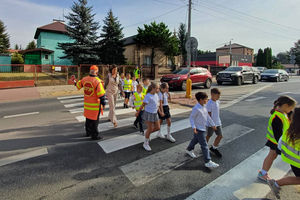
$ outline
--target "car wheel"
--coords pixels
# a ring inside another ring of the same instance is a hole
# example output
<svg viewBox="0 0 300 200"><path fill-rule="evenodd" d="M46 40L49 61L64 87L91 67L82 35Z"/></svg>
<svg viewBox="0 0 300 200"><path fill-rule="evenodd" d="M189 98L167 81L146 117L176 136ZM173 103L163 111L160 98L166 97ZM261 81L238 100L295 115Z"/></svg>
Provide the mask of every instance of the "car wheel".
<svg viewBox="0 0 300 200"><path fill-rule="evenodd" d="M290 77L286 77L285 81L288 82L289 78Z"/></svg>
<svg viewBox="0 0 300 200"><path fill-rule="evenodd" d="M219 85L222 85L222 81L217 81L218 86Z"/></svg>
<svg viewBox="0 0 300 200"><path fill-rule="evenodd" d="M242 86L242 77L238 77L237 82L236 80L236 85L240 86L241 84Z"/></svg>
<svg viewBox="0 0 300 200"><path fill-rule="evenodd" d="M206 89L209 89L211 87L212 81L209 79L207 79L204 86L205 86Z"/></svg>
<svg viewBox="0 0 300 200"><path fill-rule="evenodd" d="M256 75L253 79L253 84L257 84L258 82L258 77Z"/></svg>
<svg viewBox="0 0 300 200"><path fill-rule="evenodd" d="M186 81L183 81L182 84L181 89L182 91L186 91Z"/></svg>

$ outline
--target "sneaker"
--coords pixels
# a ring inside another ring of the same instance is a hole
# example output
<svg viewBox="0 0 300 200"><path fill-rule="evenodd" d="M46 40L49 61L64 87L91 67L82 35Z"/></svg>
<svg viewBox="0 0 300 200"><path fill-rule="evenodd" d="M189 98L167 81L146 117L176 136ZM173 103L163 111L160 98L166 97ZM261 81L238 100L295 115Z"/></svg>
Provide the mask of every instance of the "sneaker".
<svg viewBox="0 0 300 200"><path fill-rule="evenodd" d="M222 156L222 155L219 151L218 149L211 147L210 146L210 151L214 153L216 156L221 158Z"/></svg>
<svg viewBox="0 0 300 200"><path fill-rule="evenodd" d="M277 186L276 185L275 183L277 182L273 179L268 179L267 182L272 191L278 200L279 198L280 200L280 190L281 188Z"/></svg>
<svg viewBox="0 0 300 200"><path fill-rule="evenodd" d="M263 175L261 171L259 171L257 177L258 179L262 181L268 183L266 182L270 179L268 175L268 174Z"/></svg>
<svg viewBox="0 0 300 200"><path fill-rule="evenodd" d="M140 131L140 134L144 136L144 131Z"/></svg>
<svg viewBox="0 0 300 200"><path fill-rule="evenodd" d="M193 150L190 151L186 150L186 155L187 153L190 157L195 158L196 158L196 155L195 155Z"/></svg>
<svg viewBox="0 0 300 200"><path fill-rule="evenodd" d="M90 139L95 140L100 140L104 138L100 136L95 136L97 137L93 137Z"/></svg>
<svg viewBox="0 0 300 200"><path fill-rule="evenodd" d="M133 124L133 126L137 129L138 129L138 125L137 124Z"/></svg>
<svg viewBox="0 0 300 200"><path fill-rule="evenodd" d="M208 163L205 163L205 167L210 168L215 168L219 167L219 164L216 163L210 160Z"/></svg>
<svg viewBox="0 0 300 200"><path fill-rule="evenodd" d="M166 138L165 135L164 135L159 131L157 135L157 137L164 139Z"/></svg>
<svg viewBox="0 0 300 200"><path fill-rule="evenodd" d="M175 137L174 139L170 133L169 135L167 135L166 139L173 143L176 142Z"/></svg>
<svg viewBox="0 0 300 200"><path fill-rule="evenodd" d="M143 146L146 151L151 151L152 150L150 146L149 147L149 143L145 142L144 142Z"/></svg>

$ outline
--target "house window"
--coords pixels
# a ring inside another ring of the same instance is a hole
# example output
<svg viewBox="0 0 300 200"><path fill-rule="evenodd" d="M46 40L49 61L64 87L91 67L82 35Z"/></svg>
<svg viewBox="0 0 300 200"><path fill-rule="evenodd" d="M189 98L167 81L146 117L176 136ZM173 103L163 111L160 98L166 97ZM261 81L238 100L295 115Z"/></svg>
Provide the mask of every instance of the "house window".
<svg viewBox="0 0 300 200"><path fill-rule="evenodd" d="M144 56L143 65L147 66L151 66L151 57L149 56Z"/></svg>
<svg viewBox="0 0 300 200"><path fill-rule="evenodd" d="M48 55L45 55L45 60L48 60Z"/></svg>

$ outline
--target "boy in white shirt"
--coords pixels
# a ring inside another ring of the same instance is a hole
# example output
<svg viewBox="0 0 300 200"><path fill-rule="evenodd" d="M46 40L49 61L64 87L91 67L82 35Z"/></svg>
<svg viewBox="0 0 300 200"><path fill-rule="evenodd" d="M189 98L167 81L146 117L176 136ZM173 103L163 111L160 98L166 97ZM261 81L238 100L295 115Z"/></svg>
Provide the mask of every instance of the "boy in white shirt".
<svg viewBox="0 0 300 200"><path fill-rule="evenodd" d="M132 92L134 95L134 92L137 92L137 85L140 83L138 83L136 78L134 75L132 78L132 84L133 92Z"/></svg>
<svg viewBox="0 0 300 200"><path fill-rule="evenodd" d="M198 102L193 108L191 113L190 118L191 127L193 128L194 136L192 140L186 150L186 153L193 158L197 158L193 151L196 144L199 143L201 147L204 158L205 163L205 167L210 168L216 168L220 166L211 160L210 153L208 147L208 145L206 139L206 131L207 125L211 126L215 131L216 129L215 124L209 115L205 106L208 100L208 97L206 93L202 92L198 92L195 96Z"/></svg>
<svg viewBox="0 0 300 200"><path fill-rule="evenodd" d="M210 138L213 134L215 132L215 133L217 136L215 139L215 140L210 149L210 151L214 153L216 156L221 157L222 157L222 154L219 152L218 147L221 140L223 138L222 133L222 126L220 116L220 101L219 101L221 93L219 89L218 88L215 88L211 89L211 98L208 102L206 106L208 113L214 122L217 129L215 130L211 127L208 127L207 130L207 134L206 139L208 144Z"/></svg>

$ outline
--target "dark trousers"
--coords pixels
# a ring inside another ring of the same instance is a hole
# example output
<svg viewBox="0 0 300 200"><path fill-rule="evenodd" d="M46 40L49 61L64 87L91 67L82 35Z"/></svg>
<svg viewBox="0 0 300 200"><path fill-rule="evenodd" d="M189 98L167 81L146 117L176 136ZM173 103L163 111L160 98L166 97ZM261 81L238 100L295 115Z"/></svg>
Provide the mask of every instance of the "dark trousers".
<svg viewBox="0 0 300 200"><path fill-rule="evenodd" d="M143 125L143 118L142 120L143 112L144 112L142 109L142 112L141 110L138 116L138 118L137 116L135 122L134 120L134 125L140 124L139 125L140 132L144 132Z"/></svg>
<svg viewBox="0 0 300 200"><path fill-rule="evenodd" d="M86 131L86 135L87 137L91 136L92 139L97 139L98 135L99 135L98 126L99 122L99 118L101 110L101 106L100 104L99 114L98 112L97 120L93 120L86 118L85 127Z"/></svg>
<svg viewBox="0 0 300 200"><path fill-rule="evenodd" d="M189 151L194 150L195 145L198 143L200 144L205 163L209 162L211 159L209 151L208 146L206 139L206 132L204 131L197 130L198 133L196 134L194 134L194 136L187 149Z"/></svg>

